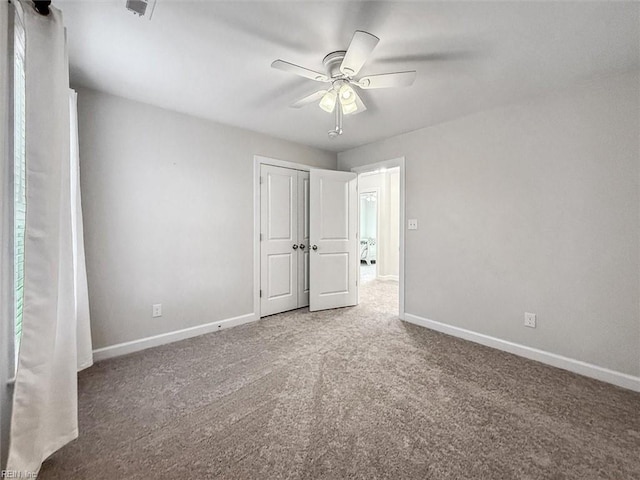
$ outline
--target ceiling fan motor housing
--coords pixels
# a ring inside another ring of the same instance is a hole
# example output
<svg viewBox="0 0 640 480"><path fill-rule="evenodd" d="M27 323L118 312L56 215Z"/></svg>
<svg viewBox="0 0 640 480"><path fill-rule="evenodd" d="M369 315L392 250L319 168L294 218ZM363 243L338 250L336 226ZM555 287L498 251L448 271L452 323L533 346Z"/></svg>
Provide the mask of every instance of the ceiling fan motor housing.
<svg viewBox="0 0 640 480"><path fill-rule="evenodd" d="M323 63L327 72L332 79L340 78L346 76L341 72L340 67L347 51L336 51L329 54L323 59Z"/></svg>

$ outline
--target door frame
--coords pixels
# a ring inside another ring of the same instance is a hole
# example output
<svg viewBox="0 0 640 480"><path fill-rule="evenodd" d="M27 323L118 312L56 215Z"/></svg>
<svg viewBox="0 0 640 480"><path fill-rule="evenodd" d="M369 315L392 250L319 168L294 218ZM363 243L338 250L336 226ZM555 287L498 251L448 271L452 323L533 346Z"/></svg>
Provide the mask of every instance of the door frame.
<svg viewBox="0 0 640 480"><path fill-rule="evenodd" d="M405 222L405 156L392 159L368 164L351 168L350 171L358 174L369 173L384 168L388 169L392 168L399 167L399 190L400 199L399 204L399 242L400 246L399 259L399 318L405 321ZM358 232L359 230L359 221L358 223Z"/></svg>
<svg viewBox="0 0 640 480"><path fill-rule="evenodd" d="M253 225L254 237L253 242L254 246L253 257L253 308L254 314L259 321L261 317L260 292L260 276L261 272L260 261L260 182L261 165L267 165L280 167L309 172L314 167L307 165L276 159L258 155L254 155L254 162L253 195L254 199L253 208Z"/></svg>

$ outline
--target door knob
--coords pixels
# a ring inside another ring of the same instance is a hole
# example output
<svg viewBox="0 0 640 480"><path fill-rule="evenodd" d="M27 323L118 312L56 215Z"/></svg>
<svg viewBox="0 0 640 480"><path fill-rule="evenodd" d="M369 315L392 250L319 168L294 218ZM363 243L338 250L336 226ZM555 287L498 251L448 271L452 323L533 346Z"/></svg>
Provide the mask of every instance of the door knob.
<svg viewBox="0 0 640 480"><path fill-rule="evenodd" d="M318 249L317 245L313 245L312 248L314 251Z"/></svg>
<svg viewBox="0 0 640 480"><path fill-rule="evenodd" d="M306 249L305 248L305 245L304 244L300 244L299 248L302 250Z"/></svg>
<svg viewBox="0 0 640 480"><path fill-rule="evenodd" d="M297 250L298 249L298 245L296 244L294 244L293 247L294 250Z"/></svg>

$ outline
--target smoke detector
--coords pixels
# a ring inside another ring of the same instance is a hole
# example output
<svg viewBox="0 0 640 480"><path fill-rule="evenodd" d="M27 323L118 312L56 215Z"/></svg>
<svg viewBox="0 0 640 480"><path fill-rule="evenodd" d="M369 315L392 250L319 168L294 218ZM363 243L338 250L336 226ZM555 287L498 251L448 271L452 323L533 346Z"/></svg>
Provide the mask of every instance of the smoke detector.
<svg viewBox="0 0 640 480"><path fill-rule="evenodd" d="M126 0L126 7L128 10L141 17L146 17L150 20L152 15L155 8L156 0Z"/></svg>

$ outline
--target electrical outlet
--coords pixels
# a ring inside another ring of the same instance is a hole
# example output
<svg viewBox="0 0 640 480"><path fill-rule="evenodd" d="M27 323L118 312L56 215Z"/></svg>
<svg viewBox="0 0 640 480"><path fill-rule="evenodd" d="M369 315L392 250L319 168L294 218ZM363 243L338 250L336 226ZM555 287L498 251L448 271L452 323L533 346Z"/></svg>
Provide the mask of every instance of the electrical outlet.
<svg viewBox="0 0 640 480"><path fill-rule="evenodd" d="M416 219L408 219L408 230L417 230L418 228L418 220Z"/></svg>
<svg viewBox="0 0 640 480"><path fill-rule="evenodd" d="M536 314L532 313L525 312L524 317L524 326L532 328L536 328Z"/></svg>
<svg viewBox="0 0 640 480"><path fill-rule="evenodd" d="M155 304L153 305L152 306L152 318L161 317L162 315L162 305L160 304Z"/></svg>

